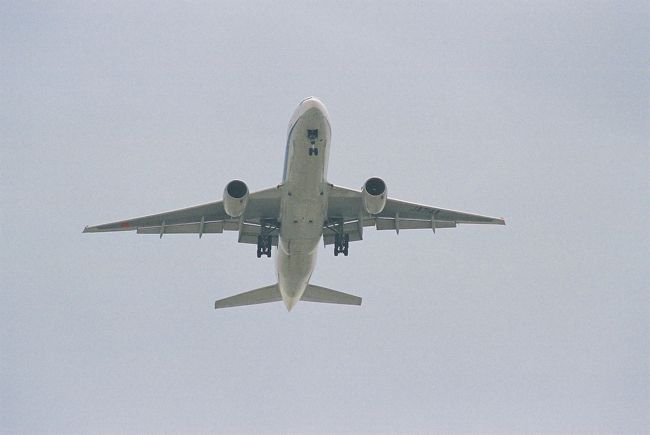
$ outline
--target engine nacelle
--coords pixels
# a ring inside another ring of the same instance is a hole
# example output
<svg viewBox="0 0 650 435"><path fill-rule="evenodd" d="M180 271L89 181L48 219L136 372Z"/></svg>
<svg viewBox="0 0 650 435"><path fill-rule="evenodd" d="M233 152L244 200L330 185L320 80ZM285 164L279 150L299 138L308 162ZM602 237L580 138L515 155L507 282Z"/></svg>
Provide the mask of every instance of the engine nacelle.
<svg viewBox="0 0 650 435"><path fill-rule="evenodd" d="M374 177L369 179L364 183L362 191L363 204L367 212L372 215L378 214L382 212L385 206L387 198L387 190L385 182L381 179L377 177Z"/></svg>
<svg viewBox="0 0 650 435"><path fill-rule="evenodd" d="M247 204L249 193L247 186L243 181L238 180L234 180L229 182L224 190L223 199L224 208L226 213L227 214L232 217L240 217L244 212Z"/></svg>

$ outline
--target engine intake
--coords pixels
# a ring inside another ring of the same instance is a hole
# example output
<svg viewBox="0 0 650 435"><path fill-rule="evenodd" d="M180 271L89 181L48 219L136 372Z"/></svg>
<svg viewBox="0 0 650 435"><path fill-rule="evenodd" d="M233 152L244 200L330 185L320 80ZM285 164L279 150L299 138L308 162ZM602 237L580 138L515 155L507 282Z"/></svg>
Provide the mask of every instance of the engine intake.
<svg viewBox="0 0 650 435"><path fill-rule="evenodd" d="M374 177L367 180L364 184L362 191L363 204L367 212L373 215L381 213L385 206L387 198L387 190L385 182L380 178Z"/></svg>
<svg viewBox="0 0 650 435"><path fill-rule="evenodd" d="M240 217L244 212L248 201L249 191L246 184L240 180L234 180L229 182L224 190L223 199L224 208L226 213L227 214L232 217Z"/></svg>

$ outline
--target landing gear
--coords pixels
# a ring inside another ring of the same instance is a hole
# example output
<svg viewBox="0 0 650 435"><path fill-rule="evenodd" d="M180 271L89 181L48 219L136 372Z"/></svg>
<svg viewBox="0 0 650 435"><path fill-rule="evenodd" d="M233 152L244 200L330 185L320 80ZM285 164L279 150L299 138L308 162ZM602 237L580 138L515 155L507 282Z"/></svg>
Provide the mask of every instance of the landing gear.
<svg viewBox="0 0 650 435"><path fill-rule="evenodd" d="M279 228L278 221L271 219L263 219L259 226L261 226L260 233L257 238L257 258L261 258L264 254L265 255L270 258L271 256L273 241L273 237L274 231L277 236L277 231Z"/></svg>
<svg viewBox="0 0 650 435"><path fill-rule="evenodd" d="M318 148L315 147L316 140L318 139L318 129L313 129L315 130L308 129L307 131L307 135L310 142L311 146L309 149L309 156L318 156Z"/></svg>
<svg viewBox="0 0 650 435"><path fill-rule="evenodd" d="M335 233L334 240L334 255L337 256L341 253L348 257L349 241L349 234L344 232L344 219L330 219L326 224L327 228Z"/></svg>
<svg viewBox="0 0 650 435"><path fill-rule="evenodd" d="M334 255L337 256L341 253L348 257L349 239L349 234L336 234L335 238L334 249Z"/></svg>
<svg viewBox="0 0 650 435"><path fill-rule="evenodd" d="M271 257L272 241L272 236L265 236L259 235L257 242L257 258L261 258L262 255L265 255L270 258Z"/></svg>

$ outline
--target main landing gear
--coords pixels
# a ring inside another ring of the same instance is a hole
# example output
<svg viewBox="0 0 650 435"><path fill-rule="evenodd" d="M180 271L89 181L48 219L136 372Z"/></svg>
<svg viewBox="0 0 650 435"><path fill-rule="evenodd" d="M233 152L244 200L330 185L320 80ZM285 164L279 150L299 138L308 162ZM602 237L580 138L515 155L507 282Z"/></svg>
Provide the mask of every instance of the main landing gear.
<svg viewBox="0 0 650 435"><path fill-rule="evenodd" d="M280 228L276 220L262 220L261 225L261 229L260 234L257 238L257 258L261 258L264 254L265 255L270 258L272 249L273 239L272 233Z"/></svg>
<svg viewBox="0 0 650 435"><path fill-rule="evenodd" d="M349 239L349 234L336 234L335 238L334 249L334 255L337 256L341 253L348 257Z"/></svg>
<svg viewBox="0 0 650 435"><path fill-rule="evenodd" d="M344 233L344 223L343 219L335 218L326 223L327 228L335 233L334 242L334 255L337 256L341 253L348 257L349 241L349 234Z"/></svg>
<svg viewBox="0 0 650 435"><path fill-rule="evenodd" d="M265 236L259 235L257 242L257 258L261 258L262 255L265 255L270 258L271 257L272 243L272 236Z"/></svg>

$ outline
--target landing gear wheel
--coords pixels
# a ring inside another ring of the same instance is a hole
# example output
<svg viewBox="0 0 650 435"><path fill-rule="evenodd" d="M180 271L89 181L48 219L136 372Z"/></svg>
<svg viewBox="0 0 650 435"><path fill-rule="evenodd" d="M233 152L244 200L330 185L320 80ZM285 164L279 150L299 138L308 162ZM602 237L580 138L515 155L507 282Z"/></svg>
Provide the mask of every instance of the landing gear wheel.
<svg viewBox="0 0 650 435"><path fill-rule="evenodd" d="M349 234L338 234L335 236L334 251L334 256L338 256L339 253L343 253L345 257L348 256L349 242Z"/></svg>
<svg viewBox="0 0 650 435"><path fill-rule="evenodd" d="M313 156L318 156L318 148L312 147L310 147L309 150L309 156L315 155Z"/></svg>
<svg viewBox="0 0 650 435"><path fill-rule="evenodd" d="M257 245L257 258L261 258L262 255L265 255L270 258L271 257L272 241L272 236L258 236Z"/></svg>

